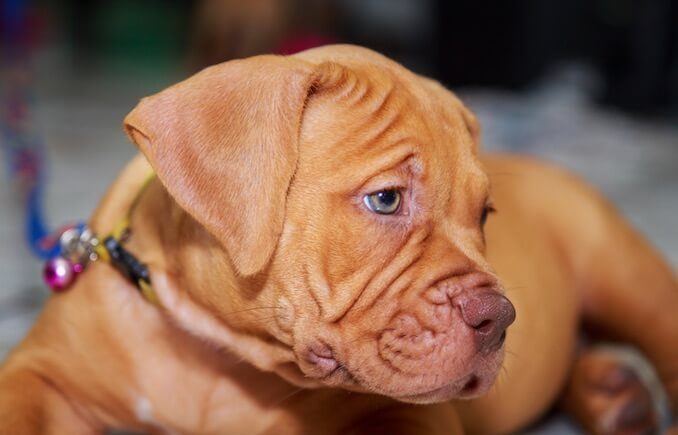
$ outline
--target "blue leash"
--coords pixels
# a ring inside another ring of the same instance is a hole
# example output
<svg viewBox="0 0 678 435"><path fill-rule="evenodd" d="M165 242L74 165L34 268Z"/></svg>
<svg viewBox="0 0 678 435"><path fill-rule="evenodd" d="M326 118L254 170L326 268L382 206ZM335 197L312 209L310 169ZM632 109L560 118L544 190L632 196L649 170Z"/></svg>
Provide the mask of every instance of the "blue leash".
<svg viewBox="0 0 678 435"><path fill-rule="evenodd" d="M33 100L30 85L30 71L28 59L29 48L24 40L27 11L27 2L22 0L2 0L2 7L5 19L2 24L4 31L2 36L9 59L5 67L8 77L3 83L0 117L0 144L7 164L9 179L15 182L20 191L25 210L24 235L27 244L34 255L43 260L52 258L60 253L58 238L51 236L52 232L48 228L42 206L46 178L44 148L30 134L29 110Z"/></svg>
<svg viewBox="0 0 678 435"><path fill-rule="evenodd" d="M46 178L44 148L31 133L30 112L32 94L28 56L29 49L22 26L26 23L26 3L21 0L0 0L6 19L0 25L3 30L0 41L8 45L1 47L9 53L9 60L6 64L7 80L0 81L0 103L0 145L7 163L9 178L15 183L21 194L22 205L25 209L24 235L31 252L46 263L42 274L48 287L55 292L66 291L90 262L103 258L115 267L134 284L149 302L157 304L157 298L151 284L148 268L122 246L120 236L110 235L100 241L97 236L84 222L62 227L54 232L49 230L42 207Z"/></svg>

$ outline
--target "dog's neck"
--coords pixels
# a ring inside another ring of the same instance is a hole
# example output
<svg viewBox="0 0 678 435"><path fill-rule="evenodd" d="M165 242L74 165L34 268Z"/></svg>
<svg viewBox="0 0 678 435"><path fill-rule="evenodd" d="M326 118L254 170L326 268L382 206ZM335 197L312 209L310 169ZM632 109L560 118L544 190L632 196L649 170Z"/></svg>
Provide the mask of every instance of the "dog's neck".
<svg viewBox="0 0 678 435"><path fill-rule="evenodd" d="M254 364L260 369L266 371L276 371L284 376L286 369L290 371L288 379L299 379L292 352L289 347L275 341L266 328L275 320L277 307L265 273L252 277L240 277L236 274L228 256L219 242L174 201L158 180L150 184L135 209L130 220L131 235L127 248L149 267L153 286L160 302L161 310L181 327L217 346L235 352L241 358Z"/></svg>
<svg viewBox="0 0 678 435"><path fill-rule="evenodd" d="M137 414L135 420L144 422L143 408L148 401L157 404L149 421L160 424L191 419L186 410L171 409L175 402L157 394L166 388L168 379L177 380L197 403L209 396L209 403L203 405L211 414L209 420L220 421L220 414L230 410L229 401L246 389L253 402L243 405L243 412L258 412L249 408L276 402L298 389L273 374L262 374L258 369L272 371L279 362L290 360L287 354L272 359L270 349L263 350L255 338L259 332L249 318L256 310L248 310L246 291L254 292L260 278L243 280L237 277L226 254L217 241L173 200L157 179L145 190L130 216L130 235L124 247L149 267L152 284L159 297L159 305L147 303L130 282L128 290L121 288L122 276L106 264L95 264L80 283L91 292L86 305L106 307L114 337L126 337L118 344L129 349L124 354L132 355L127 370L130 376L128 388L120 388L120 380L115 381L114 387L108 388L109 379L102 379L100 391L123 392L126 396L112 402L128 403L132 400L132 412ZM112 421L123 423L130 421L123 411L108 410L110 414L117 416ZM75 305L63 303L65 309L76 309ZM265 309L258 317L272 316ZM147 355L153 355L155 363L147 361ZM138 357L136 349L146 348ZM124 212L129 208L129 203L123 203ZM223 304L217 306L212 297ZM257 367L247 363L254 361ZM239 325L248 325L246 330Z"/></svg>

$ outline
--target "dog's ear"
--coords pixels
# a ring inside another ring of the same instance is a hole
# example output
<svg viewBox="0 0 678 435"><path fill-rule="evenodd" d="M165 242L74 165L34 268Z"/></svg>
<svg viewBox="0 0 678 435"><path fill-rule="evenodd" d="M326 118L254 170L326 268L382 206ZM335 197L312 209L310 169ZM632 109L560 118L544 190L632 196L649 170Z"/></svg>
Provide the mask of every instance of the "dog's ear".
<svg viewBox="0 0 678 435"><path fill-rule="evenodd" d="M481 128L476 116L471 109L469 109L460 98L453 94L453 98L460 113L463 121L468 132L473 142L473 148L478 151L480 144Z"/></svg>
<svg viewBox="0 0 678 435"><path fill-rule="evenodd" d="M237 272L245 276L260 272L271 259L283 226L287 192L297 164L299 128L305 103L314 85L317 67L295 58L274 56L259 56L248 59L232 61L211 67L153 96L144 98L125 119L124 127L127 134L146 156L160 179L177 203L210 231L225 247Z"/></svg>
<svg viewBox="0 0 678 435"><path fill-rule="evenodd" d="M474 147L477 151L480 145L481 128L476 116L471 110L462 103L461 104L461 109L462 117L468 130L471 137L474 143Z"/></svg>

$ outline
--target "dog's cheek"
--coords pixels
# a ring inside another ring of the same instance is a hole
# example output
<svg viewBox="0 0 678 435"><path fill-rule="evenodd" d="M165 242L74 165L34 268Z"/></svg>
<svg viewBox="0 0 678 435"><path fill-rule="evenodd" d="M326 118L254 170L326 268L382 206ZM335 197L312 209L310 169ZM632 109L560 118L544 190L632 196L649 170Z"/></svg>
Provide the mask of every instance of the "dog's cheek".
<svg viewBox="0 0 678 435"><path fill-rule="evenodd" d="M328 214L327 219L333 223L328 228L326 239L326 270L331 279L341 281L365 268L380 269L387 265L396 254L406 238L406 233L405 229L388 221L391 217L374 217L365 212L349 207L333 207L342 211L338 213Z"/></svg>

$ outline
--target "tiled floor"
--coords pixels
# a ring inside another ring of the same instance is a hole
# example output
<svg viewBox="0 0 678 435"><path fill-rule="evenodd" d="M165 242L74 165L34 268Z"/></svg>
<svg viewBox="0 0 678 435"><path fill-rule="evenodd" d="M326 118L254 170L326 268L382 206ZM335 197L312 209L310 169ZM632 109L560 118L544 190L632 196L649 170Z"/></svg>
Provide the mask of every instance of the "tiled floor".
<svg viewBox="0 0 678 435"><path fill-rule="evenodd" d="M644 122L595 107L585 95L579 74L566 69L552 76L525 93L515 94L466 89L462 96L480 117L483 126L485 147L494 150L508 150L535 154L555 161L578 172L607 194L636 226L676 265L678 261L678 232L676 226L678 211L678 124ZM120 168L135 152L124 136L120 128L122 118L140 96L156 91L177 78L113 73L78 73L63 67L38 69L36 84L35 129L46 143L50 169L50 181L45 206L52 225L86 217ZM8 180L5 164L0 165L0 239L0 357L25 333L47 293L41 284L39 263L29 256L22 240L22 215L17 196ZM538 433L571 433L572 429L564 419L554 419Z"/></svg>

